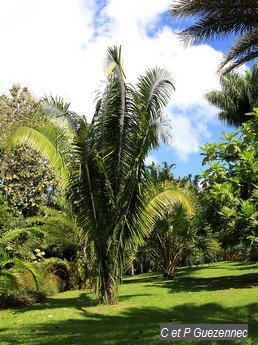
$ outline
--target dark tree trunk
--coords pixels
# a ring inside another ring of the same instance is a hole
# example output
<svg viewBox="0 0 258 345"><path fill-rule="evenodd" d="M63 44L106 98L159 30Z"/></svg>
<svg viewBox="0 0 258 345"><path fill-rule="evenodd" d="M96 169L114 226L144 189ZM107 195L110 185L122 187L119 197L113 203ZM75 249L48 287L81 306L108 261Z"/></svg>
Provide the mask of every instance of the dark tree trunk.
<svg viewBox="0 0 258 345"><path fill-rule="evenodd" d="M101 271L101 284L100 289L101 297L100 295L101 301L105 304L116 304L117 302L117 298L116 283L111 274L107 260L105 260L102 266Z"/></svg>
<svg viewBox="0 0 258 345"><path fill-rule="evenodd" d="M166 265L165 270L163 276L167 278L173 278L175 274L175 267L171 261L169 261Z"/></svg>

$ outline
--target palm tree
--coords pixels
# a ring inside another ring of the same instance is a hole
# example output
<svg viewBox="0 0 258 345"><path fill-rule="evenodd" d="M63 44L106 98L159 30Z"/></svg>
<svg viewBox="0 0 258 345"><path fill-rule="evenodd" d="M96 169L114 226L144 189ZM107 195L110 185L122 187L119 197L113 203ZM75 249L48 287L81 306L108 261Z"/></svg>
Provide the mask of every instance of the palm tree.
<svg viewBox="0 0 258 345"><path fill-rule="evenodd" d="M152 246L151 253L153 257L160 265L163 269L164 277L172 277L175 275L175 271L178 266L190 261L191 263L200 253L205 257L210 259L215 256L218 244L214 238L210 233L201 234L194 222L194 218L188 214L182 205L175 204L157 223L151 237ZM194 196L190 194L189 197L193 202Z"/></svg>
<svg viewBox="0 0 258 345"><path fill-rule="evenodd" d="M205 95L206 99L213 105L221 109L221 112L217 115L220 121L236 126L240 126L244 122L250 120L252 116L250 114L254 108L258 106L258 61L253 66L251 71L246 70L244 77L238 73L233 71L226 75L221 75L220 81L222 90L220 91L213 90Z"/></svg>
<svg viewBox="0 0 258 345"><path fill-rule="evenodd" d="M30 228L40 230L44 235L44 241L37 242L37 246L52 256L60 258L65 258L66 260L75 262L75 273L80 288L83 285L87 282L91 283L92 267L93 269L95 258L93 244L89 241L87 233L78 225L76 217L68 200L59 196L59 198L55 198L53 199L55 207L40 206L38 215L26 219L26 223ZM28 247L24 249L28 252Z"/></svg>
<svg viewBox="0 0 258 345"><path fill-rule="evenodd" d="M162 114L162 109L167 103L174 88L170 74L165 70L158 68L148 70L145 76L140 76L135 87L125 83L125 77L121 62L121 48L109 48L106 61L107 77L106 87L97 103L95 114L89 125L84 118L76 119L77 126L72 126L74 117L66 116L67 108L63 115L68 121L55 115L42 117L39 122L38 117L27 125L17 127L10 137L8 142L9 148L25 142L41 152L41 154L47 157L57 173L62 175L67 196L72 204L79 225L88 236L89 240L93 242L96 259L97 290L104 303L116 303L117 284L121 276L125 259L125 253L131 252L135 248L142 243L153 227L155 222L169 205L176 201L180 201L191 211L191 204L182 191L169 187L158 193L156 189L148 180L144 161L150 149L158 147L159 139L166 141L169 134L165 127L167 123Z"/></svg>
<svg viewBox="0 0 258 345"><path fill-rule="evenodd" d="M216 38L227 37L231 34L235 34L237 38L229 50L220 66L220 70L225 67L222 73L227 73L246 62L253 60L258 57L258 12L256 0L192 0L178 0L173 2L170 12L174 17L181 18L188 17L198 19L196 23L183 30L180 35L185 42L204 41L210 38Z"/></svg>
<svg viewBox="0 0 258 345"><path fill-rule="evenodd" d="M42 234L40 230L31 228L26 228L18 229L18 228L2 232L0 238L0 295L7 292L11 290L19 290L19 280L21 273L28 272L31 276L35 284L37 291L39 287L39 283L41 279L39 271L33 263L11 256L6 249L8 245L8 243L23 234L32 234L37 235Z"/></svg>

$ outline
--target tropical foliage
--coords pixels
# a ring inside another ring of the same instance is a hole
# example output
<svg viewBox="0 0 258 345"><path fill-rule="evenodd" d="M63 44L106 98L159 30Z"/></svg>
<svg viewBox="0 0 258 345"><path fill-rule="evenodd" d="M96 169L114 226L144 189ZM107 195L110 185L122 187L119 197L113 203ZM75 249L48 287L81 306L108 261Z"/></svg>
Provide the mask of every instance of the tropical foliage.
<svg viewBox="0 0 258 345"><path fill-rule="evenodd" d="M223 142L207 144L203 147L203 151L204 158L203 163L208 164L208 168L202 174L203 179L202 183L205 192L207 213L213 213L211 225L217 234L224 247L242 244L245 250L245 257L253 258L257 256L257 248L258 224L257 220L258 210L257 196L258 180L258 166L257 162L258 156L258 140L257 136L258 112L253 113L253 119L243 124L238 131L223 134Z"/></svg>
<svg viewBox="0 0 258 345"><path fill-rule="evenodd" d="M37 117L35 122L30 121L29 125L21 124L9 139L9 148L25 142L35 148L50 161L56 172L62 176L67 195L72 204L80 226L94 244L94 249L96 258L95 267L95 274L98 279L97 288L104 303L114 303L116 299L116 288L126 260L124 253L130 252L142 243L153 227L157 218L162 214L163 210L175 201L184 203L190 209L189 201L181 191L168 187L158 194L156 187L149 183L145 170L144 161L150 149L158 147L159 139L167 140L169 127L162 113L163 107L167 104L171 92L174 88L170 75L167 71L157 68L147 71L146 76L140 76L138 82L134 87L125 83L124 74L121 63L121 49L110 48L106 59L107 81L106 86L97 103L95 114L90 125L82 118L74 120L74 115L65 111L60 118L60 112L47 115L39 122ZM52 108L57 108L57 104L52 104Z"/></svg>
<svg viewBox="0 0 258 345"><path fill-rule="evenodd" d="M257 3L256 0L233 0L229 2L226 0L177 0L173 2L170 13L173 17L180 18L193 18L197 21L183 30L179 34L185 42L193 42L204 41L210 38L216 38L227 37L231 34L237 36L235 40L221 64L220 69L225 68L223 71L224 73L228 72L244 63L257 58L258 54L257 44L258 40L258 33L257 29L258 23Z"/></svg>
<svg viewBox="0 0 258 345"><path fill-rule="evenodd" d="M25 261L13 255L9 245L11 241L15 239L21 235L24 231L21 229L13 229L0 234L0 306L1 304L1 299L2 295L5 295L11 291L15 290L19 290L23 278L22 278L25 272L28 272L31 276L36 287L38 289L40 277L39 271L37 269L31 262Z"/></svg>
<svg viewBox="0 0 258 345"><path fill-rule="evenodd" d="M31 216L36 214L40 204L49 203L53 194L57 191L57 183L54 179L51 171L47 165L47 161L32 149L25 146L21 147L17 147L14 151L7 155L3 155L2 148L4 139L13 126L14 122L22 123L27 121L33 117L35 113L40 111L41 107L40 103L33 99L28 90L19 86L13 86L10 91L10 95L2 95L0 98L0 184L0 190L6 197L10 206L16 210L17 215Z"/></svg>
<svg viewBox="0 0 258 345"><path fill-rule="evenodd" d="M216 256L219 246L217 242L211 233L203 234L197 226L194 216L187 214L181 205L175 205L171 211L167 215L157 222L155 231L153 232L152 239L152 254L163 269L164 275L166 277L173 277L175 274L175 269L180 266L205 263L208 262L216 261Z"/></svg>
<svg viewBox="0 0 258 345"><path fill-rule="evenodd" d="M236 126L239 126L253 117L249 114L252 112L253 108L258 106L258 61L253 66L251 71L245 70L244 76L236 72L232 72L226 75L222 75L220 79L221 91L214 90L206 94L206 99L213 105L222 110L218 115L219 120L228 124Z"/></svg>
<svg viewBox="0 0 258 345"><path fill-rule="evenodd" d="M140 76L135 85L127 83L122 64L121 48L109 48L105 62L105 72L106 80L96 99L96 109L90 122L70 109L70 104L59 97L45 97L38 101L34 99L26 88L13 86L9 95L1 95L0 101L0 307L40 300L49 295L66 289L95 287L100 301L110 305L117 301L118 286L124 274L163 270L165 278L173 278L177 266L200 264L223 259L252 260L258 258L258 191L258 152L258 112L253 110L258 104L257 78L258 64L241 74L231 69L257 56L257 19L254 1L233 1L230 6L224 1L180 0L173 3L172 14L181 17L196 16L198 21L180 34L187 40L221 36L233 33L240 36L221 66L225 67L221 79L221 91L214 90L206 94L206 100L220 109L219 119L229 124L241 127L233 133L223 133L222 142L206 144L203 148L205 171L199 176L188 176L176 178L172 171L176 164L164 162L159 166L153 163L149 167L145 164L150 150L158 148L160 142L170 142L171 123L163 113L175 88L169 72L157 67Z"/></svg>

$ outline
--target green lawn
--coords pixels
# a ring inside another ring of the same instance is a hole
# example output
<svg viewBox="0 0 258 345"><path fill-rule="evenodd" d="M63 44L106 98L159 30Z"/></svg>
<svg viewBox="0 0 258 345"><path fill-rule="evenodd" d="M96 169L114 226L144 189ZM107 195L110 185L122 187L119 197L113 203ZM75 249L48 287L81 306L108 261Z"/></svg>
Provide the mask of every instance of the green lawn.
<svg viewBox="0 0 258 345"><path fill-rule="evenodd" d="M178 270L177 278L173 280L163 280L161 275L152 273L126 278L120 288L119 304L112 306L97 305L93 295L86 291L70 291L59 294L33 307L4 310L0 311L0 345L19 344L29 345L44 344L62 345L67 344L157 344L167 343L159 340L159 323L249 323L249 339L245 341L192 341L168 342L180 345L249 344L258 345L258 264L238 263L219 263L219 264Z"/></svg>

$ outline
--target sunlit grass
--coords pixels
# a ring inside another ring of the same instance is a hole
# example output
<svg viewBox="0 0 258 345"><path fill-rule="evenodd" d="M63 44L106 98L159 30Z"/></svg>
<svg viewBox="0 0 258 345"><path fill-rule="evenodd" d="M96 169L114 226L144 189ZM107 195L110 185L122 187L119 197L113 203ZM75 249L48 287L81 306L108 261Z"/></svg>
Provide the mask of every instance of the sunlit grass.
<svg viewBox="0 0 258 345"><path fill-rule="evenodd" d="M249 339L245 342L217 341L207 341L208 345L221 344L258 344L258 264L238 263L220 263L215 265L203 266L178 270L175 280L163 280L161 274L150 273L126 278L119 289L119 304L112 306L97 305L93 294L85 291L70 291L59 294L49 299L45 302L32 307L6 310L0 311L0 344L6 345L15 344L33 345L40 344L53 344L57 345L74 344L160 344L159 335L159 323L249 323ZM180 341L180 345L190 345L200 344L205 345L205 341Z"/></svg>

